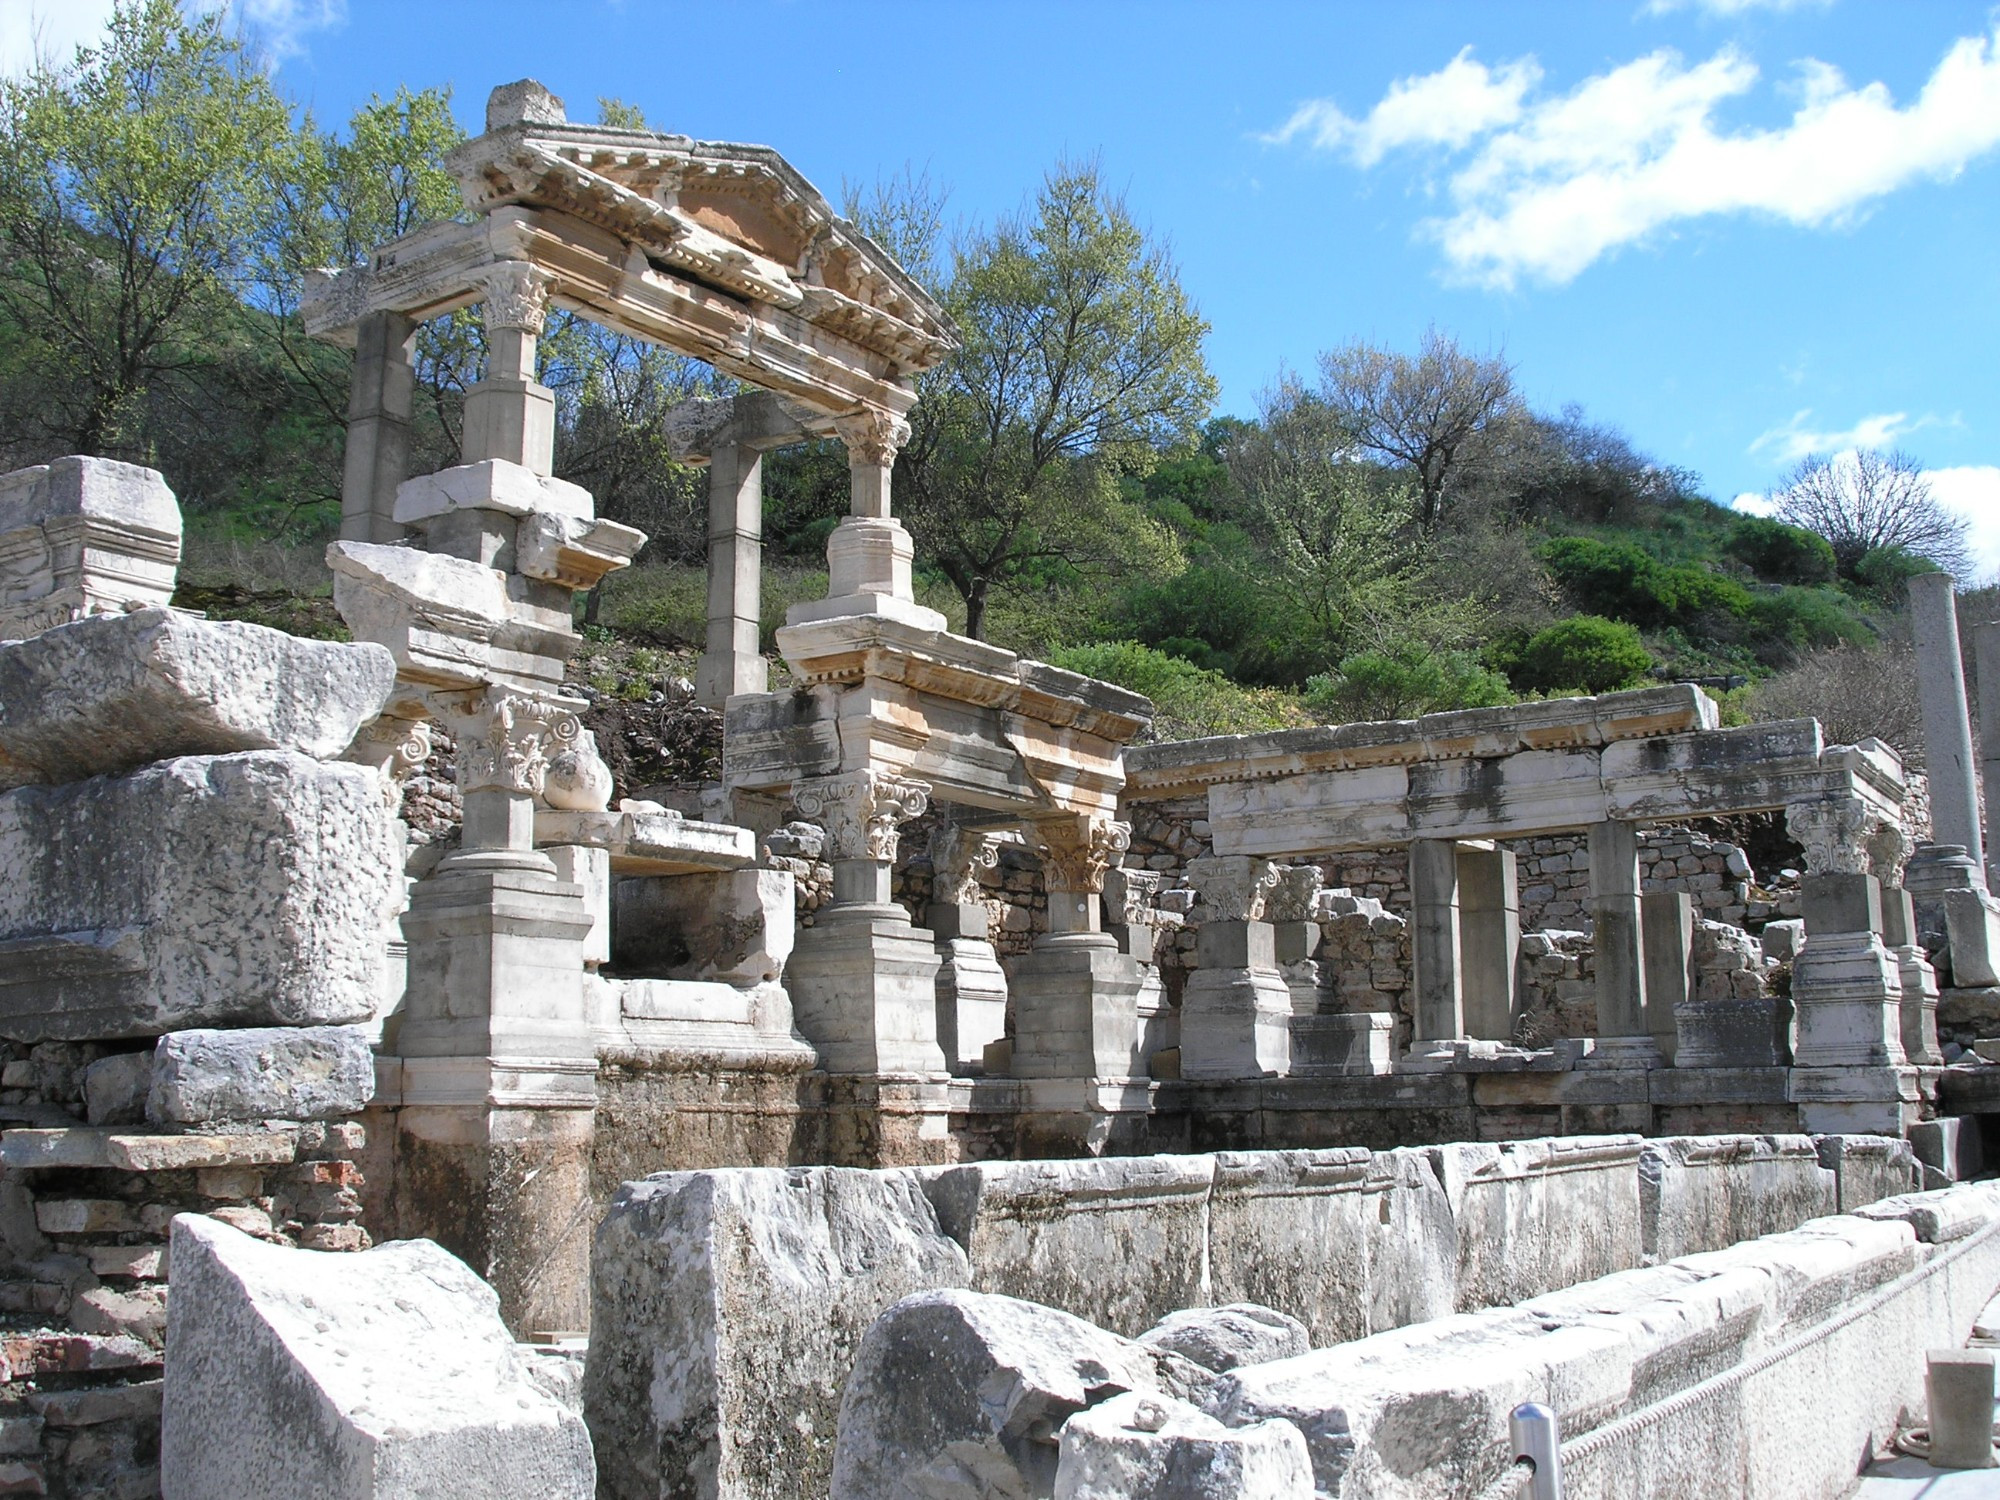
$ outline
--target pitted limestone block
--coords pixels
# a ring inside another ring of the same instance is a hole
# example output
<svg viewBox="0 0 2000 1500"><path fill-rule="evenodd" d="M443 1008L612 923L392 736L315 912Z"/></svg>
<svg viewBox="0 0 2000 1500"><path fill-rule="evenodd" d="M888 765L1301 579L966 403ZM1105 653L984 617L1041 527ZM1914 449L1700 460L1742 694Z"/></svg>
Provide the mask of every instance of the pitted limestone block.
<svg viewBox="0 0 2000 1500"><path fill-rule="evenodd" d="M161 475L153 470L102 458L72 456L0 476L0 593L0 639L16 639L93 615L167 604L175 587L183 530L180 509Z"/></svg>
<svg viewBox="0 0 2000 1500"><path fill-rule="evenodd" d="M94 1126L141 1124L146 1119L146 1098L152 1075L152 1054L149 1050L113 1054L94 1061L84 1070L83 1079L87 1121Z"/></svg>
<svg viewBox="0 0 2000 1500"><path fill-rule="evenodd" d="M1313 1500L1312 1470L1303 1436L1291 1423L1271 1421L1230 1429L1190 1405L1169 1398L1126 1393L1073 1416L1061 1428L1059 1464L1054 1487L1054 1500Z"/></svg>
<svg viewBox="0 0 2000 1500"><path fill-rule="evenodd" d="M1637 1165L1641 1142L1636 1136L1602 1136L1485 1144L1454 1144L1428 1148L1449 1200L1457 1233L1456 1306L1462 1310L1501 1305L1639 1265L1643 1255Z"/></svg>
<svg viewBox="0 0 2000 1500"><path fill-rule="evenodd" d="M170 757L284 749L325 761L339 755L380 711L395 685L395 664L384 648L305 639L254 624L204 620L162 608L98 616L48 631L31 640L0 645L0 756L53 783L121 773Z"/></svg>
<svg viewBox="0 0 2000 1500"><path fill-rule="evenodd" d="M52 787L29 787L0 795L0 1036L23 1040L141 1037L202 1025L325 1025L362 1021L374 1013L382 987L383 929L402 901L402 834L373 769L351 763L323 764L288 751L162 761L133 774Z"/></svg>
<svg viewBox="0 0 2000 1500"><path fill-rule="evenodd" d="M145 1113L154 1124L177 1125L216 1121L319 1120L358 1114L375 1094L374 1056L365 1029L355 1027L196 1029L163 1035L155 1051Z"/></svg>
<svg viewBox="0 0 2000 1500"><path fill-rule="evenodd" d="M944 1234L912 1174L829 1168L719 1170L663 1174L622 1186L598 1232L593 1253L592 1333L585 1375L585 1407L598 1448L618 1459L605 1465L604 1493L613 1499L780 1500L827 1492L842 1394L864 1334L884 1308L913 1292L967 1283L965 1252Z"/></svg>
<svg viewBox="0 0 2000 1500"><path fill-rule="evenodd" d="M1643 1250L1650 1259L1661 1260L1722 1248L1764 1234L1783 1231L1838 1210L1836 1173L1823 1167L1812 1137L1738 1135L1662 1139L1644 1143L1638 1165Z"/></svg>
<svg viewBox="0 0 2000 1500"><path fill-rule="evenodd" d="M1305 1353L1310 1349L1309 1335L1302 1321L1274 1309L1250 1303L1235 1303L1220 1307L1189 1309L1171 1314L1140 1337L1140 1342L1177 1353L1206 1369L1219 1373L1243 1365L1264 1363Z"/></svg>
<svg viewBox="0 0 2000 1500"><path fill-rule="evenodd" d="M581 1419L541 1390L499 1316L497 1295L464 1264L428 1240L401 1241L358 1253L320 1253L268 1245L208 1218L183 1214L173 1224L161 1457L162 1491L181 1500L258 1500L281 1495L322 1495L365 1500L448 1495L588 1500L596 1493L591 1446Z"/></svg>
<svg viewBox="0 0 2000 1500"><path fill-rule="evenodd" d="M832 1483L832 1500L944 1500L963 1495L1051 1496L1058 1464L1058 1430L1074 1413L1130 1390L1199 1402L1216 1377L1173 1353L1126 1340L1063 1312L1014 1298L946 1289L909 1297L885 1312L867 1332L842 1401Z"/></svg>
<svg viewBox="0 0 2000 1500"><path fill-rule="evenodd" d="M924 1170L918 1174L944 1231L965 1247L971 1265L971 1285L980 1291L1030 1298L1131 1338L1168 1313L1208 1301L1202 1274L1213 1159L1207 1156L1154 1156L1072 1160L983 1162Z"/></svg>
<svg viewBox="0 0 2000 1500"><path fill-rule="evenodd" d="M1425 1150L1378 1152L1348 1146L1314 1151L1218 1153L1209 1205L1209 1295L1217 1301L1245 1301L1271 1306L1302 1320L1315 1344L1326 1345L1452 1312L1459 1246L1450 1203Z"/></svg>

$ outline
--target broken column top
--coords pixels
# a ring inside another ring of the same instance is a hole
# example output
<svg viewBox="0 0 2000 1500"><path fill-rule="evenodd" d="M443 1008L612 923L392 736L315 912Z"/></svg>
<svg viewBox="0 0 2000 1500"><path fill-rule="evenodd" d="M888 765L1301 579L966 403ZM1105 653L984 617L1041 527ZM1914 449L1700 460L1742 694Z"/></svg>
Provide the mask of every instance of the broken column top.
<svg viewBox="0 0 2000 1500"><path fill-rule="evenodd" d="M151 469L107 459L84 456L68 456L0 476L0 534L62 518L80 517L177 539L182 535L182 518L177 502L161 474Z"/></svg>
<svg viewBox="0 0 2000 1500"><path fill-rule="evenodd" d="M174 590L181 551L182 519L173 495L157 471L105 459L73 456L0 476L0 576L6 583L0 598L0 639L20 638L92 615L168 603Z"/></svg>

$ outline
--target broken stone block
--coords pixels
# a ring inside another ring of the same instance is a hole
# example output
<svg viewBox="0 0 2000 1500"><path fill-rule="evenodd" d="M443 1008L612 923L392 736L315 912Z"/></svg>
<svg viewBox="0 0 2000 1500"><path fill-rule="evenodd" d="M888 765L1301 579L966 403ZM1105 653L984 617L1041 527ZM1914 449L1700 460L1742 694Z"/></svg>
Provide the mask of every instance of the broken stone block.
<svg viewBox="0 0 2000 1500"><path fill-rule="evenodd" d="M717 1170L662 1174L622 1187L596 1235L585 1399L594 1440L609 1455L603 1482L609 1500L654 1500L669 1493L704 1500L782 1500L827 1492L843 1388L864 1335L882 1310L913 1292L966 1284L970 1274L964 1250L943 1232L912 1174L829 1168Z"/></svg>
<svg viewBox="0 0 2000 1500"><path fill-rule="evenodd" d="M305 639L251 623L206 620L165 609L148 609L126 614L98 616L51 630L31 640L0 645L0 757L27 771L9 770L21 778L60 783L125 772L168 757L288 749L324 761L345 751L360 727L378 716L395 683L395 664L383 647Z"/></svg>
<svg viewBox="0 0 2000 1500"><path fill-rule="evenodd" d="M1789 1230L1806 1221L1839 1211L1836 1173L1822 1166L1819 1152L1809 1136L1734 1136L1672 1138L1646 1142L1640 1152L1638 1166L1642 1249L1648 1258L1661 1261L1722 1248L1765 1234Z"/></svg>
<svg viewBox="0 0 2000 1500"><path fill-rule="evenodd" d="M373 770L354 764L323 764L289 751L163 761L133 774L55 787L28 787L0 795L0 1035L19 1040L139 1037L201 1025L315 1025L359 1022L373 1014L383 987L383 927L402 903L402 834Z"/></svg>
<svg viewBox="0 0 2000 1500"><path fill-rule="evenodd" d="M152 1055L149 1050L114 1054L91 1063L84 1071L83 1084L87 1120L92 1125L126 1125L142 1123L146 1116L146 1097L152 1075Z"/></svg>
<svg viewBox="0 0 2000 1500"><path fill-rule="evenodd" d="M1053 1500L1138 1500L1142 1497L1170 1497L1174 1500L1313 1500L1313 1473L1303 1433L1291 1423L1272 1419L1232 1429L1188 1404L1163 1397L1125 1393L1079 1413L1063 1424Z"/></svg>
<svg viewBox="0 0 2000 1500"><path fill-rule="evenodd" d="M162 1490L183 1500L241 1500L254 1496L412 1497L442 1495L588 1500L596 1493L593 1454L582 1420L540 1389L499 1315L497 1295L464 1264L429 1241L402 1241L357 1254L331 1255L263 1244L208 1219L184 1214L174 1221L161 1449Z"/></svg>
<svg viewBox="0 0 2000 1500"><path fill-rule="evenodd" d="M905 1298L877 1319L860 1347L841 1407L831 1500L878 1500L970 1494L1051 1495L1059 1460L1057 1430L1074 1414L1126 1391L1198 1401L1210 1389L1213 1375L1172 1352L1124 1339L1063 1312L1010 1297L948 1289Z"/></svg>
<svg viewBox="0 0 2000 1500"><path fill-rule="evenodd" d="M118 614L132 607L166 606L174 589L182 538L182 520L176 500L157 471L106 459L73 455L0 477L0 574L7 582L0 599L0 639L17 639L100 613Z"/></svg>
<svg viewBox="0 0 2000 1500"><path fill-rule="evenodd" d="M1291 1357L1310 1351L1308 1331L1301 1321L1275 1309L1249 1303L1235 1303L1223 1307L1191 1309L1173 1313L1139 1337L1141 1342L1177 1353L1206 1369L1217 1372Z"/></svg>
<svg viewBox="0 0 2000 1500"><path fill-rule="evenodd" d="M364 1029L347 1027L269 1027L228 1030L195 1029L162 1036L154 1053L144 1113L153 1123L178 1125L230 1121L330 1119L359 1113L374 1095L374 1055Z"/></svg>

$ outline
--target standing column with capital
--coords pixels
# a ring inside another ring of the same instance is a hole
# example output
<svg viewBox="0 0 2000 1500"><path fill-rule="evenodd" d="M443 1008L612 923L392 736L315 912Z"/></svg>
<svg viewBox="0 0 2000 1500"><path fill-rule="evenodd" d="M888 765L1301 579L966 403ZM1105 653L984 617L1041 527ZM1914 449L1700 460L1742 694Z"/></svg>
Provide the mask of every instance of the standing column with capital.
<svg viewBox="0 0 2000 1500"><path fill-rule="evenodd" d="M500 261L487 270L481 307L488 353L481 379L465 393L461 462L470 464L491 458L517 464L543 477L552 474L555 423L553 392L535 379L538 340L545 323L551 274L523 261Z"/></svg>
<svg viewBox="0 0 2000 1500"><path fill-rule="evenodd" d="M939 960L932 932L914 927L904 909L891 899L891 876L902 823L921 814L928 803L928 784L886 772L864 770L796 781L791 796L801 816L825 829L833 877L833 898L800 933L787 976L798 1029L814 1044L827 1071L843 1075L936 1077L948 1071L937 1037L936 982Z"/></svg>
<svg viewBox="0 0 2000 1500"><path fill-rule="evenodd" d="M1137 1001L1145 976L1142 966L1101 929L1100 900L1109 870L1130 845L1130 825L1095 816L1068 815L1034 822L1030 834L1041 860L1048 901L1049 928L1016 966L1010 989L1016 1011L1012 1074L1019 1078L1123 1081L1145 1077L1145 1060L1141 1053Z"/></svg>
<svg viewBox="0 0 2000 1500"><path fill-rule="evenodd" d="M793 605L787 612L788 626L856 615L887 616L922 629L942 630L947 622L941 613L915 603L912 580L913 543L908 532L890 513L894 458L909 437L911 428L901 416L872 407L835 421L834 430L849 450L850 514L836 526L828 541L829 594L826 599Z"/></svg>
<svg viewBox="0 0 2000 1500"><path fill-rule="evenodd" d="M401 1086L396 1121L399 1233L432 1237L459 1254L495 1285L507 1321L518 1332L583 1328L588 1320L590 1168L597 1062L584 1001L585 945L593 925L583 888L558 879L554 864L533 847L533 810L553 764L578 751L585 736L569 704L500 686L435 697L432 705L456 740L465 813L461 847L414 888L403 924L410 965L404 1010L391 1024Z"/></svg>

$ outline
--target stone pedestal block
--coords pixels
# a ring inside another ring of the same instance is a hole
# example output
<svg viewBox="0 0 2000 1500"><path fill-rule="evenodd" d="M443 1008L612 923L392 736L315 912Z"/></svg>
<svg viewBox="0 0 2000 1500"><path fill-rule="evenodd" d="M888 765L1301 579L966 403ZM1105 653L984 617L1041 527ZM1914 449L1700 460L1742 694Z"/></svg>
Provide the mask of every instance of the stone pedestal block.
<svg viewBox="0 0 2000 1500"><path fill-rule="evenodd" d="M1290 1074L1294 1077L1379 1076L1393 1071L1393 1039L1395 1016L1387 1011L1294 1015L1291 1024Z"/></svg>
<svg viewBox="0 0 2000 1500"><path fill-rule="evenodd" d="M940 962L932 933L913 926L902 908L891 904L857 903L827 907L817 914L814 926L801 930L788 973L797 1028L815 1046L827 1071L842 1074L939 1075L947 1071L937 1035L937 973Z"/></svg>
<svg viewBox="0 0 2000 1500"><path fill-rule="evenodd" d="M324 764L285 751L163 761L128 776L22 789L0 796L0 1034L20 1040L130 1038L203 1025L317 1025L359 1022L373 1015L383 987L383 929L402 900L402 835L374 771L354 764Z"/></svg>
<svg viewBox="0 0 2000 1500"><path fill-rule="evenodd" d="M1287 1073L1290 1066L1290 1039L1293 1008L1291 991L1276 967L1271 924L1259 921L1211 921L1203 925L1198 942L1198 968L1190 975L1183 993L1181 1028L1181 1076L1192 1079L1246 1078Z"/></svg>
<svg viewBox="0 0 2000 1500"><path fill-rule="evenodd" d="M1790 1036L1793 1009L1790 1001L1774 996L1715 1000L1688 999L1676 1008L1676 1040L1674 1066L1681 1068L1742 1068L1788 1066L1792 1060Z"/></svg>
<svg viewBox="0 0 2000 1500"><path fill-rule="evenodd" d="M993 945L983 936L968 935L975 930L983 931L985 910L978 907L979 924L960 923L961 935L947 936L938 921L939 907L932 906L932 930L938 935L937 1022L939 1045L954 1073L981 1070L986 1046L1004 1037L1009 988Z"/></svg>
<svg viewBox="0 0 2000 1500"><path fill-rule="evenodd" d="M1936 1015L1941 992L1937 977L1918 938L1913 899L1905 888L1883 889L1884 943L1895 958L1902 986L1901 1033L1906 1058L1914 1066L1941 1066L1944 1061L1938 1041Z"/></svg>
<svg viewBox="0 0 2000 1500"><path fill-rule="evenodd" d="M1927 1356L1926 1383L1930 1444L1929 1461L1933 1467L1949 1469L1985 1469L1995 1467L1993 1432L1995 1389L1995 1353L1990 1349L1949 1349L1930 1350Z"/></svg>
<svg viewBox="0 0 2000 1500"><path fill-rule="evenodd" d="M359 1114L375 1092L374 1058L362 1027L185 1030L162 1038L152 1059L144 1105L145 1117L157 1125L187 1125L221 1121L316 1120Z"/></svg>
<svg viewBox="0 0 2000 1500"><path fill-rule="evenodd" d="M1021 1078L1061 1078L1132 1079L1146 1076L1146 1058L1141 1054L1137 1001L1144 974L1138 962L1119 950L1114 938L1094 932L1045 935L1016 967L1011 986L1016 1015L1012 1075Z"/></svg>
<svg viewBox="0 0 2000 1500"><path fill-rule="evenodd" d="M2000 984L2000 906L1982 890L1946 890L1940 898L1945 915L1953 988L1985 988Z"/></svg>
<svg viewBox="0 0 2000 1500"><path fill-rule="evenodd" d="M106 459L72 456L0 476L0 575L8 581L0 606L0 639L17 639L96 614L119 614L131 607L165 607L174 590L182 540L182 520L176 500L157 471Z"/></svg>

